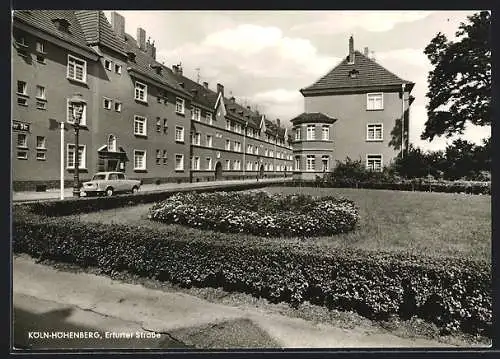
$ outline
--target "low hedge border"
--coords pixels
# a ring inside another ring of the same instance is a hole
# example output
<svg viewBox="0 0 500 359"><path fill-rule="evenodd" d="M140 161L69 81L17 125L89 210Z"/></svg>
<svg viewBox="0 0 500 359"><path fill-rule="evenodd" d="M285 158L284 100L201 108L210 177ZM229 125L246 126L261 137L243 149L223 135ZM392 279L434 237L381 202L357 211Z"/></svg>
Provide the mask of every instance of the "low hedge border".
<svg viewBox="0 0 500 359"><path fill-rule="evenodd" d="M408 191L430 192L451 193L461 193L479 195L491 195L491 186L455 184L447 184L411 183L381 183L365 182L343 181L329 182L321 180L314 181L296 180L294 181L277 184L272 184L269 186L304 187L340 188L378 189Z"/></svg>
<svg viewBox="0 0 500 359"><path fill-rule="evenodd" d="M369 318L384 320L394 313L404 317L416 316L435 323L446 331L461 330L467 333L479 334L492 337L492 307L490 267L488 263L458 258L434 258L398 253L379 253L356 250L344 250L320 254L313 250L306 251L284 245L264 243L218 243L203 232L195 238L180 238L176 231L147 230L130 226L76 222L66 218L41 217L27 212L16 216L13 225L13 249L15 253L26 253L41 260L48 259L72 263L85 267L98 267L105 273L123 271L187 286L214 287L249 293L275 301L286 301L296 306L305 300L332 308L355 311Z"/></svg>

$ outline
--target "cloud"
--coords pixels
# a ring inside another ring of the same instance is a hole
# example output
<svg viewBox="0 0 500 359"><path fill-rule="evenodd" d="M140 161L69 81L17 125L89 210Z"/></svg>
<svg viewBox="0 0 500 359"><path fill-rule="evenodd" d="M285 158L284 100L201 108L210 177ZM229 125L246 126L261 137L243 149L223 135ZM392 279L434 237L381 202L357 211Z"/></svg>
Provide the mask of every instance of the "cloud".
<svg viewBox="0 0 500 359"><path fill-rule="evenodd" d="M250 101L253 103L258 104L259 108L263 110L271 118L279 118L282 120L282 124L286 126L290 126L290 120L297 115L303 112L303 98L299 90L293 91L281 88L278 88L267 91L259 92L250 97Z"/></svg>
<svg viewBox="0 0 500 359"><path fill-rule="evenodd" d="M294 26L290 29L293 31L311 35L330 34L346 32L356 28L360 28L372 32L384 32L393 29L395 25L400 23L411 22L419 20L428 16L433 12L427 11L339 11L323 13L318 21L305 23Z"/></svg>
<svg viewBox="0 0 500 359"><path fill-rule="evenodd" d="M405 48L403 49L399 49L376 53L375 54L376 61L380 63L383 66L388 68L400 65L402 63L406 65L410 65L424 68L427 71L431 69L431 65L429 60L424 53L422 49Z"/></svg>

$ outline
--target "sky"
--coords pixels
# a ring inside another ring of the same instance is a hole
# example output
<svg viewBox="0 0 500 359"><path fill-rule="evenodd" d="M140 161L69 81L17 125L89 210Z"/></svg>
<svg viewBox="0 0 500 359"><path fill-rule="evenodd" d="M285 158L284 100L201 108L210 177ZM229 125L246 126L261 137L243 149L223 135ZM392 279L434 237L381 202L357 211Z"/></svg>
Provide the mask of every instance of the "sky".
<svg viewBox="0 0 500 359"><path fill-rule="evenodd" d="M125 31L135 37L138 27L142 27L157 47L157 60L168 66L181 63L185 75L191 79L208 82L210 88L215 90L217 83L224 84L226 96L234 96L240 103L257 109L271 119L279 118L283 124L304 111L304 100L299 90L312 84L336 66L348 53L348 38L352 35L354 39L354 48L362 52L367 46L377 62L400 77L416 84L412 92L415 99L410 111L410 142L426 150L439 150L458 137L477 143L491 134L490 127L467 126L464 135L449 138L437 137L431 142L420 139L427 117L425 107L428 101L425 95L427 91L427 75L432 68L423 50L438 32L444 33L449 39L454 39L458 26L474 11L118 11L125 19ZM112 11L105 11L106 16L110 19Z"/></svg>

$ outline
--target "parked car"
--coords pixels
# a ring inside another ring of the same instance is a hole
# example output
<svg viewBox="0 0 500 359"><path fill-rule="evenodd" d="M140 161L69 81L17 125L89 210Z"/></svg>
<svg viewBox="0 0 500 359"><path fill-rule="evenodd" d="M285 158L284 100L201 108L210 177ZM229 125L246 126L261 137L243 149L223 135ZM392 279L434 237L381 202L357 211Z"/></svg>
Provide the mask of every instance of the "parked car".
<svg viewBox="0 0 500 359"><path fill-rule="evenodd" d="M111 196L116 193L129 193L127 192L136 193L140 189L141 181L137 180L127 179L124 173L118 172L98 172L92 177L91 181L85 182L83 183L81 191L87 196L104 194L108 196Z"/></svg>

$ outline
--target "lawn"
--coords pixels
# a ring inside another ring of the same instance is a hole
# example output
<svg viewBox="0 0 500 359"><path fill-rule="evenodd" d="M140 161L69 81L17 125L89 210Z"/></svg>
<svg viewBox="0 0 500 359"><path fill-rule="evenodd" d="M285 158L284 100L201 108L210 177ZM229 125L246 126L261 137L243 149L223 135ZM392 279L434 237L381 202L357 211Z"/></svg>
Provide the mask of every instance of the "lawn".
<svg viewBox="0 0 500 359"><path fill-rule="evenodd" d="M439 257L446 256L470 257L476 259L491 260L491 197L459 194L394 191L359 189L334 189L303 187L268 187L266 191L274 193L301 193L319 196L327 195L344 196L354 201L359 207L360 219L358 228L353 232L333 236L312 238L305 241L298 238L283 239L279 238L263 238L247 235L225 235L217 236L217 240L232 241L240 241L244 238L249 241L276 242L283 244L296 244L300 242L301 247L316 247L318 251L327 251L332 248L358 248L374 251L409 251L413 253ZM195 238L200 231L196 229L188 228L177 225L169 225L153 222L147 219L147 213L152 204L149 204L73 216L84 221L111 223L126 223L147 228L169 228L170 233L189 233Z"/></svg>

